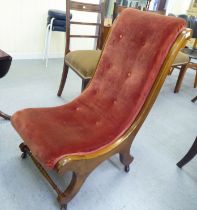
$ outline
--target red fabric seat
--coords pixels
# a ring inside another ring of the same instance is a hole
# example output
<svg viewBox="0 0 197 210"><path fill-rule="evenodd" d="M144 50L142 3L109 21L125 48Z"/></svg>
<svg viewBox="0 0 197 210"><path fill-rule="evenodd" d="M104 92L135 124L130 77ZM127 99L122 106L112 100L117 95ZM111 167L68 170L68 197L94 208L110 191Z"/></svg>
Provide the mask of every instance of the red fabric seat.
<svg viewBox="0 0 197 210"><path fill-rule="evenodd" d="M86 154L100 149L112 143L125 132L135 119L144 103L172 44L180 32L185 26L185 20L169 17L165 17L160 15L144 13L131 9L125 9L115 22L113 26L112 32L109 37L97 68L97 70L88 88L77 98L71 102L62 106L51 108L36 108L19 111L12 116L12 124L20 135L38 161L49 168L54 168L55 164L63 157L69 154ZM148 23L140 25L141 21ZM158 24L164 26L158 28ZM129 14L130 18L127 18Z"/></svg>

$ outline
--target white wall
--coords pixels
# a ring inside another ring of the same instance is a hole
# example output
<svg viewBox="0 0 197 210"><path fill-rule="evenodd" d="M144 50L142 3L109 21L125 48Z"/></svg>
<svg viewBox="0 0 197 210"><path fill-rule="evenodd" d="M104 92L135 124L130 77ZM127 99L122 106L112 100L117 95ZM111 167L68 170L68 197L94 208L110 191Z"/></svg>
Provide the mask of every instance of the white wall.
<svg viewBox="0 0 197 210"><path fill-rule="evenodd" d="M186 14L191 2L191 0L168 0L167 9L167 13L165 14L172 13L176 15L181 14Z"/></svg>
<svg viewBox="0 0 197 210"><path fill-rule="evenodd" d="M65 10L65 0L0 0L0 49L1 49L9 53L15 58L41 58L43 53L46 25L47 13L48 9L54 9ZM60 32L52 32L52 39L50 53L51 57L63 55L65 43L65 37L64 33ZM70 45L74 48L93 48L93 40L85 41L73 40ZM74 20L78 15L80 18L84 18L90 20L95 18L95 16L86 16L77 13L73 15ZM99 0L85 0L85 2L98 3ZM80 28L80 32L87 31L83 28Z"/></svg>
<svg viewBox="0 0 197 210"><path fill-rule="evenodd" d="M43 53L46 25L47 13L48 9L56 9L65 10L65 0L0 0L0 48L9 53L15 58L41 58ZM50 56L55 57L63 56L65 41L65 37L64 33L57 32L53 32L51 45L50 52ZM186 13L186 11L189 7L190 3L190 0L169 0L169 3L167 7L167 13L171 12L177 14ZM74 38L71 42L71 49L87 49L94 47L93 40L80 40L82 39L74 40ZM85 19L89 21L97 17L91 15L85 16L79 13L73 13L73 19L80 17L81 19ZM86 31L92 31L94 34L94 30L91 27L87 30L86 26L73 29L79 33ZM94 3L98 3L100 0L80 0L85 2Z"/></svg>

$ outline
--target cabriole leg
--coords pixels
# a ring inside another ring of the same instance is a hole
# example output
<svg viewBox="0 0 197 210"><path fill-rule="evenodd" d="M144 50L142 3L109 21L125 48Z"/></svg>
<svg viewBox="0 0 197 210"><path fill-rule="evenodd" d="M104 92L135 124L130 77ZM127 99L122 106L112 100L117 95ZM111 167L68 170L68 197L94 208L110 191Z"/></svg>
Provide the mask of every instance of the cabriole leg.
<svg viewBox="0 0 197 210"><path fill-rule="evenodd" d="M128 145L127 143L126 145L123 149L119 154L120 161L125 167L125 172L127 172L127 174L130 170L130 165L134 158L133 157L132 155L131 157L130 151L131 143Z"/></svg>

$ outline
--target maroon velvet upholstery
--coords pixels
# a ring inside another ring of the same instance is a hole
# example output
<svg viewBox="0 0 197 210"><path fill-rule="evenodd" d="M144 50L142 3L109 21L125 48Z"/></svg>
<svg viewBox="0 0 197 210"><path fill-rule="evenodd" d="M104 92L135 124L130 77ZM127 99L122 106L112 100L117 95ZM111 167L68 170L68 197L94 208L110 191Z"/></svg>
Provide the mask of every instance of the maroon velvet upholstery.
<svg viewBox="0 0 197 210"><path fill-rule="evenodd" d="M12 116L12 124L18 132L32 152L35 157L45 166L52 169L58 161L64 156L71 154L84 154L90 153L106 146L113 142L125 132L135 119L145 101L169 50L179 33L185 26L184 20L140 11L131 9L125 9L115 22L102 55L95 75L90 85L81 95L71 102L62 106L51 108L36 108L19 111Z"/></svg>

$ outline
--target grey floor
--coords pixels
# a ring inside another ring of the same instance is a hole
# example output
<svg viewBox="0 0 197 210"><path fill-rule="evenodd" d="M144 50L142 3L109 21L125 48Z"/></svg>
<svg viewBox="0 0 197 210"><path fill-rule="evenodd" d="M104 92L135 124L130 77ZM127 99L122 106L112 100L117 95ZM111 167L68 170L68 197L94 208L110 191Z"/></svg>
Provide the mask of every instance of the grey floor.
<svg viewBox="0 0 197 210"><path fill-rule="evenodd" d="M174 94L173 90L177 76L178 70L176 70L166 81L158 98L148 117L134 141L131 152L135 158L129 174L125 173L121 164L119 163L118 156L113 157L99 166L89 177L79 193L69 204L68 209L73 210L197 210L197 157L195 158L181 170L175 165L187 151L193 142L197 134L197 104L191 103L190 99L197 95L197 90L193 89L194 71L190 70L187 73L183 84L179 94ZM18 148L21 140L9 122L0 119L0 209L5 210L54 210L59 209L55 193L45 181L32 163L30 159L24 160L20 160L20 152ZM0 80L0 109L11 114L20 109L31 107L54 106L64 104L80 94L80 81L78 77L72 73L69 73L68 81L61 99L56 96L62 68L62 60L50 60L46 70L43 61L37 60L34 61L26 60L24 61L13 61L11 68L7 76ZM58 177L55 173L50 172L54 178L60 184L67 184L70 178L70 174L63 177Z"/></svg>

